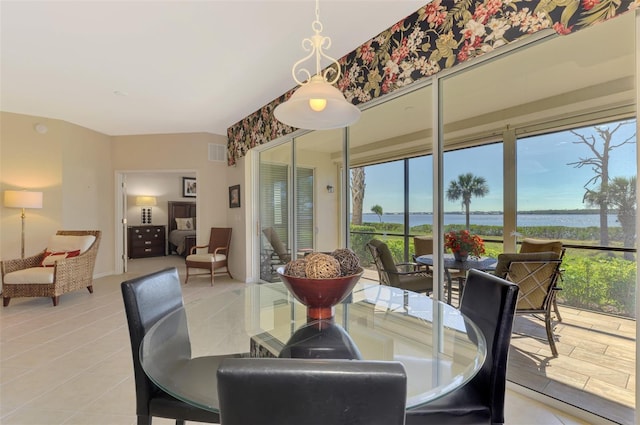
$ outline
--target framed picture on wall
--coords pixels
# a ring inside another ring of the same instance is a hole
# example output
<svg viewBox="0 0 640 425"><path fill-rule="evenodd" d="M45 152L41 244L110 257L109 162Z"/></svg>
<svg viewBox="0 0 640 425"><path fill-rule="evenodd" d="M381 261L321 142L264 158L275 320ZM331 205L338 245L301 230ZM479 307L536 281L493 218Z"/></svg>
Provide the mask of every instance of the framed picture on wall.
<svg viewBox="0 0 640 425"><path fill-rule="evenodd" d="M196 178L184 177L182 178L183 186L183 197L196 197L197 192L196 191Z"/></svg>
<svg viewBox="0 0 640 425"><path fill-rule="evenodd" d="M241 206L240 203L240 185L229 186L229 208L238 208Z"/></svg>

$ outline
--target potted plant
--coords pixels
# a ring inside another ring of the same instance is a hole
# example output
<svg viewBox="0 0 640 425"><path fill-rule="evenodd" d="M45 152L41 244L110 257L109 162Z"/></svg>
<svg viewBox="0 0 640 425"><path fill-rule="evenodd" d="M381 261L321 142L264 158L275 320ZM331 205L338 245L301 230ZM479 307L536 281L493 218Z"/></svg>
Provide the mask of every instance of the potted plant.
<svg viewBox="0 0 640 425"><path fill-rule="evenodd" d="M450 249L457 261L465 261L469 255L476 258L480 258L485 252L485 248L484 241L477 235L473 235L467 230L454 230L445 234L445 248Z"/></svg>

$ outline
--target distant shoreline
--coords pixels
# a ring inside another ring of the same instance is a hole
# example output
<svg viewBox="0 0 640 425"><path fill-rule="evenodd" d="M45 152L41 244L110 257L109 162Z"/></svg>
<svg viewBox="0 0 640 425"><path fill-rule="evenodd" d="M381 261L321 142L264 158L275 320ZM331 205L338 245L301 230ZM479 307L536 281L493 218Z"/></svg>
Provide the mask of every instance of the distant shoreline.
<svg viewBox="0 0 640 425"><path fill-rule="evenodd" d="M591 215L600 213L599 209L571 209L567 210L538 210L518 211L517 214L522 215ZM502 215L503 211L470 211L470 215ZM444 214L451 215L465 215L465 212L461 211L445 211ZM409 215L432 215L432 212L409 212ZM384 212L385 215L403 215L405 212ZM608 214L615 214L615 211L609 211ZM374 214L370 212L365 212L362 214Z"/></svg>

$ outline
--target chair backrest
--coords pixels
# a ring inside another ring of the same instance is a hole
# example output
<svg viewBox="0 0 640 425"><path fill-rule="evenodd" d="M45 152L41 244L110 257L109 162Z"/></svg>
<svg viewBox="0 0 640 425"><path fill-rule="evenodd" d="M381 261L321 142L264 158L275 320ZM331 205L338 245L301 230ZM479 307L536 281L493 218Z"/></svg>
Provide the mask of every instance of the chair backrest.
<svg viewBox="0 0 640 425"><path fill-rule="evenodd" d="M416 236L413 238L414 242L414 246L415 256L426 255L433 254L433 238L425 236Z"/></svg>
<svg viewBox="0 0 640 425"><path fill-rule="evenodd" d="M385 425L404 424L407 385L404 367L398 362L325 359L297 359L232 358L223 360L217 372L217 379L221 424L226 425L251 424L274 425L313 425L340 424Z"/></svg>
<svg viewBox="0 0 640 425"><path fill-rule="evenodd" d="M487 356L485 362L479 372L467 385L473 385L481 396L485 398L483 404L491 406L492 423L504 423L504 405L507 363L512 330L518 293L518 286L496 276L472 268L468 273L462 296L460 310L480 328L487 342Z"/></svg>
<svg viewBox="0 0 640 425"><path fill-rule="evenodd" d="M495 274L518 285L520 291L517 306L517 312L536 311L545 311L552 299L552 292L557 284L558 277L562 260L563 250L559 255L554 251L510 254L504 253L499 255Z"/></svg>
<svg viewBox="0 0 640 425"><path fill-rule="evenodd" d="M177 270L174 266L148 275L122 282L121 288L130 336L133 362L136 393L137 415L148 415L148 407L149 399L160 390L149 380L142 367L140 361L139 348L143 338L150 328L159 320L168 314L183 306L181 287ZM186 352L186 356L190 350L190 345L188 339L183 344L179 344Z"/></svg>
<svg viewBox="0 0 640 425"><path fill-rule="evenodd" d="M229 256L229 250L231 239L232 228L226 228L212 227L210 233L210 237L208 247L208 253L214 253L217 248L225 248L226 250L225 255Z"/></svg>
<svg viewBox="0 0 640 425"><path fill-rule="evenodd" d="M521 243L520 249L520 253L550 252L555 252L559 257L563 251L563 246L561 240L544 240L540 239L526 238Z"/></svg>
<svg viewBox="0 0 640 425"><path fill-rule="evenodd" d="M101 230L58 230L55 235L70 236L94 236L95 238L93 242L86 251L82 252L82 256L89 257L89 260L92 264L90 268L91 269L86 271L92 276L95 263L101 238Z"/></svg>
<svg viewBox="0 0 640 425"><path fill-rule="evenodd" d="M399 279L397 273L397 268L392 255L387 245L383 242L377 239L372 239L366 244L371 253L379 275L379 280L381 284L397 287L399 286Z"/></svg>
<svg viewBox="0 0 640 425"><path fill-rule="evenodd" d="M282 263L285 264L291 261L291 255L277 233L273 227L268 227L261 230L271 245L274 251Z"/></svg>

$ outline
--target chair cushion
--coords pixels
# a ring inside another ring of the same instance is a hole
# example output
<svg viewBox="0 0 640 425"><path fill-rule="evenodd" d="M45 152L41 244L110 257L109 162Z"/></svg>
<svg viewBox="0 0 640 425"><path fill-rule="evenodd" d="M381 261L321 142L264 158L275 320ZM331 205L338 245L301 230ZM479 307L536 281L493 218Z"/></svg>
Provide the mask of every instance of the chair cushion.
<svg viewBox="0 0 640 425"><path fill-rule="evenodd" d="M204 262L202 263L211 262L217 262L222 261L226 259L226 255L222 254L212 254L193 254L186 257L186 261L195 262Z"/></svg>
<svg viewBox="0 0 640 425"><path fill-rule="evenodd" d="M79 250L81 254L88 250L95 241L95 236L91 235L76 236L74 235L52 235L47 246L47 251L54 252L65 252Z"/></svg>
<svg viewBox="0 0 640 425"><path fill-rule="evenodd" d="M54 281L54 269L50 267L33 267L12 272L4 275L3 284L52 284Z"/></svg>
<svg viewBox="0 0 640 425"><path fill-rule="evenodd" d="M55 252L45 251L44 257L41 263L41 267L54 267L56 261L61 260L67 258L71 258L76 257L80 255L80 250L74 250L76 251L60 252Z"/></svg>

